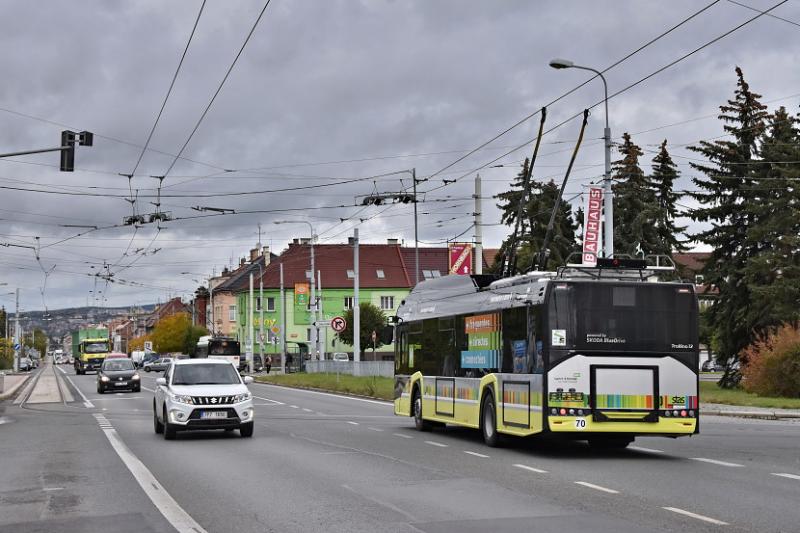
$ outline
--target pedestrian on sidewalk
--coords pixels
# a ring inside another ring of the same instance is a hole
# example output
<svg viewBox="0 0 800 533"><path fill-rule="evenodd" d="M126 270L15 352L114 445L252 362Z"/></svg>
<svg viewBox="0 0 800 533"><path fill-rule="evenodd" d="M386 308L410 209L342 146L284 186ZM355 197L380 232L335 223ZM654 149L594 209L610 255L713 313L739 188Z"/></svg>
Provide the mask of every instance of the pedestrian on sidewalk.
<svg viewBox="0 0 800 533"><path fill-rule="evenodd" d="M269 374L271 369L272 363L272 357L269 355L267 355L264 363L266 369L266 373Z"/></svg>

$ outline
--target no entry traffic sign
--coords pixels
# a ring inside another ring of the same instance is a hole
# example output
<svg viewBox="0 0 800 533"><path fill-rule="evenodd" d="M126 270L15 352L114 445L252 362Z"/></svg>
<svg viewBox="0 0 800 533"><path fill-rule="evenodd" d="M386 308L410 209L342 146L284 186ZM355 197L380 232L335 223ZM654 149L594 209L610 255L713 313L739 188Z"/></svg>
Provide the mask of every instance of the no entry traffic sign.
<svg viewBox="0 0 800 533"><path fill-rule="evenodd" d="M342 317L337 316L332 319L330 324L332 329L337 332L341 332L345 330L347 326L346 320Z"/></svg>

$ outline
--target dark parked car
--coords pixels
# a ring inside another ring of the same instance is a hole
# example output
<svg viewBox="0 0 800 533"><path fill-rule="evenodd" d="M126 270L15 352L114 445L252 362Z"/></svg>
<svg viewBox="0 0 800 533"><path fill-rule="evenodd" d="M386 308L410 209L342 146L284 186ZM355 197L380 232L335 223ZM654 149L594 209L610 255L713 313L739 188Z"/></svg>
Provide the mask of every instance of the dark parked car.
<svg viewBox="0 0 800 533"><path fill-rule="evenodd" d="M112 358L104 361L97 375L97 392L101 394L109 390L131 390L138 393L141 389L140 378L132 361L126 358Z"/></svg>
<svg viewBox="0 0 800 533"><path fill-rule="evenodd" d="M173 358L161 358L154 361L148 362L143 365L143 367L146 372L155 371L160 372L166 370L172 364Z"/></svg>
<svg viewBox="0 0 800 533"><path fill-rule="evenodd" d="M254 372L259 372L263 370L263 363L260 354L253 354L253 368ZM247 362L246 355L240 355L238 369L240 373L248 371L248 366Z"/></svg>

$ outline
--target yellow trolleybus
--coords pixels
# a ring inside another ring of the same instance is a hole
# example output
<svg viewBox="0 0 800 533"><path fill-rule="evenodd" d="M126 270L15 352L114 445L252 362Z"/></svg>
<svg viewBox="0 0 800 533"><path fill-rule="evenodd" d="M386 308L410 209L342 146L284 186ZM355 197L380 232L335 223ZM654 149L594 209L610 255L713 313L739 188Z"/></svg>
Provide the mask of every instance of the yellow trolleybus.
<svg viewBox="0 0 800 533"><path fill-rule="evenodd" d="M622 448L641 435L682 436L698 433L698 306L693 284L655 281L668 267L649 266L650 260L598 259L597 268L570 265L555 272L535 272L499 280L486 276L448 276L419 283L397 310L396 323L395 391L394 414L413 417L417 429L425 431L436 425L451 424L480 429L487 444L494 447L502 434L521 436L549 433L587 441L596 448Z"/></svg>

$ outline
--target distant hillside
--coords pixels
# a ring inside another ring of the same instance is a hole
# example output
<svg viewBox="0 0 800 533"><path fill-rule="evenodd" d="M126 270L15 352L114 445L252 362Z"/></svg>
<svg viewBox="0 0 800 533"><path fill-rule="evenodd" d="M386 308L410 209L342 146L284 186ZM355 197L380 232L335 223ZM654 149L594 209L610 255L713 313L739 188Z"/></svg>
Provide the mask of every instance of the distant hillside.
<svg viewBox="0 0 800 533"><path fill-rule="evenodd" d="M21 314L21 324L26 332L36 328L42 329L54 342L66 334L87 324L94 324L107 322L113 318L129 316L133 314L142 314L152 312L156 306L154 303L132 307L79 307L53 310L49 310L46 317L44 311L29 311Z"/></svg>

